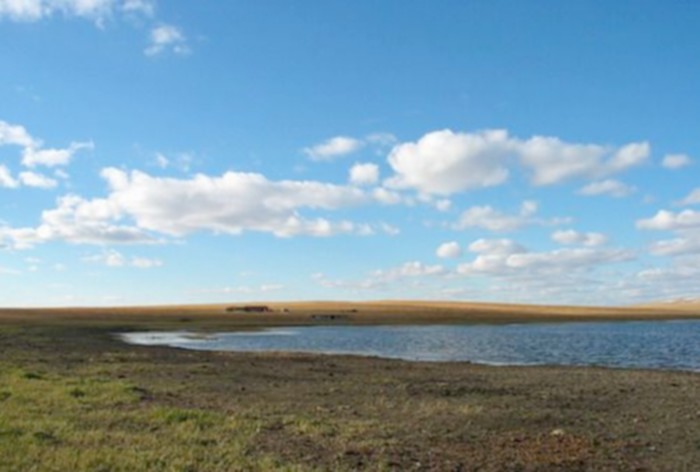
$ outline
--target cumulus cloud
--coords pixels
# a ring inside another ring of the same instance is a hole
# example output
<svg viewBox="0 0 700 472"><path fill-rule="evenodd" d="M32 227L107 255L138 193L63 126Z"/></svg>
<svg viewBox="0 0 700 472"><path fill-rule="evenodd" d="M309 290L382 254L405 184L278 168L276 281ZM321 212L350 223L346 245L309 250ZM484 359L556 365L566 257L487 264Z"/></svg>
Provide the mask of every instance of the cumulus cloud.
<svg viewBox="0 0 700 472"><path fill-rule="evenodd" d="M27 22L36 22L57 15L62 15L69 18L80 18L95 22L99 27L103 26L104 22L118 14L153 16L155 9L155 1L151 0L0 0L0 19L5 18L12 21Z"/></svg>
<svg viewBox="0 0 700 472"><path fill-rule="evenodd" d="M364 144L361 140L345 136L335 136L323 142L310 147L304 148L303 151L310 159L317 161L331 161L338 157L353 153L362 148Z"/></svg>
<svg viewBox="0 0 700 472"><path fill-rule="evenodd" d="M25 147L22 154L22 165L29 167L44 166L49 167L64 166L69 164L76 152L83 150L92 150L94 146L92 142L73 142L66 148L61 149L51 148L42 148L33 146Z"/></svg>
<svg viewBox="0 0 700 472"><path fill-rule="evenodd" d="M448 199L440 199L435 202L435 207L438 211L442 212L446 212L450 210L452 207L452 201Z"/></svg>
<svg viewBox="0 0 700 472"><path fill-rule="evenodd" d="M414 143L405 143L395 146L387 159L396 175L387 180L387 185L396 188L413 188L425 193L447 195L457 192L499 185L507 180L509 172L505 165L505 160L512 151L512 141L505 130L494 130L475 133L456 133L450 130L444 130L428 133Z"/></svg>
<svg viewBox="0 0 700 472"><path fill-rule="evenodd" d="M19 175L19 179L24 186L45 189L49 189L54 188L59 184L56 180L48 177L42 174L37 173L33 172L21 172Z"/></svg>
<svg viewBox="0 0 700 472"><path fill-rule="evenodd" d="M309 235L324 236L355 231L356 226L349 222L334 223L322 218L310 220L300 216L297 211L302 208L330 210L366 203L369 199L364 192L356 188L310 181L270 181L260 174L228 172L219 177L212 177L200 174L190 179L180 179L156 177L137 171L129 173L113 168L107 168L102 173L111 190L109 201L134 220L140 228L176 236L180 236L197 231L206 230L223 233L236 234L246 230L269 232L279 236Z"/></svg>
<svg viewBox="0 0 700 472"><path fill-rule="evenodd" d="M486 239L482 238L471 243L468 248L470 252L487 255L499 255L499 256L515 254L526 252L525 248L516 242L510 239Z"/></svg>
<svg viewBox="0 0 700 472"><path fill-rule="evenodd" d="M650 248L650 253L657 256L681 256L691 254L700 254L700 232L694 232L692 233L687 233L685 236L667 240L658 241L652 244Z"/></svg>
<svg viewBox="0 0 700 472"><path fill-rule="evenodd" d="M688 155L684 154L670 154L663 157L662 166L667 169L671 170L675 170L683 168L688 166L692 164L692 159Z"/></svg>
<svg viewBox="0 0 700 472"><path fill-rule="evenodd" d="M674 212L666 210L660 210L652 218L636 220L636 228L644 230L669 231L675 233L675 238L657 241L651 244L649 250L652 255L673 257L700 254L700 212L688 209L678 212Z"/></svg>
<svg viewBox="0 0 700 472"><path fill-rule="evenodd" d="M436 250L436 254L439 258L450 259L454 259L460 257L462 254L462 250L459 244L455 241L452 241L441 244Z"/></svg>
<svg viewBox="0 0 700 472"><path fill-rule="evenodd" d="M36 142L22 125L14 125L1 120L0 121L0 146L9 145L17 146L25 148L28 148L36 146Z"/></svg>
<svg viewBox="0 0 700 472"><path fill-rule="evenodd" d="M636 220L636 226L638 229L653 230L662 230L671 231L698 228L700 228L700 212L688 209L678 212L674 212L666 210L660 210L651 218Z"/></svg>
<svg viewBox="0 0 700 472"><path fill-rule="evenodd" d="M644 300L666 300L671 301L688 299L697 301L698 294L697 289L697 281L700 274L700 256L696 255L692 256L687 255L683 257L673 259L672 264L664 267L656 267L642 270L623 281L623 289L627 289L633 297Z"/></svg>
<svg viewBox="0 0 700 472"><path fill-rule="evenodd" d="M190 293L201 294L262 294L279 291L286 287L282 284L275 284L269 283L256 286L243 285L229 287L206 289L195 290Z"/></svg>
<svg viewBox="0 0 700 472"><path fill-rule="evenodd" d="M440 277L445 276L448 272L442 265L427 265L417 261L412 261L389 269L375 270L366 278L358 281L334 280L321 273L313 274L312 279L318 284L326 288L341 289L353 291L368 291L384 289L393 284L398 284L404 282L408 279L421 279L425 277Z"/></svg>
<svg viewBox="0 0 700 472"><path fill-rule="evenodd" d="M120 18L131 19L135 17L150 19L155 15L156 5L156 0L0 0L0 20L6 19L11 21L24 22L35 22L57 16L62 16L66 18L76 18L91 21L99 28L104 28L108 21ZM144 51L146 55L153 56L167 51L171 51L177 54L184 54L190 51L186 38L180 29L171 25L161 24L151 29L149 37L149 45Z"/></svg>
<svg viewBox="0 0 700 472"><path fill-rule="evenodd" d="M536 136L526 139L511 137L506 130L489 130L470 133L460 133L449 130L429 132L415 142L402 143L394 147L387 160L396 174L387 180L387 185L397 188L411 188L423 193L447 195L459 192L500 185L507 181L511 166L517 163L529 174L531 183L536 186L553 185L575 179L600 179L642 164L648 160L651 151L648 142L629 143L618 148L594 144L567 143L556 137Z"/></svg>
<svg viewBox="0 0 700 472"><path fill-rule="evenodd" d="M608 240L607 236L601 233L589 232L584 233L573 230L559 230L561 231L556 231L551 235L552 240L560 244L569 245L581 245L593 247L605 244Z"/></svg>
<svg viewBox="0 0 700 472"><path fill-rule="evenodd" d="M87 200L76 195L68 195L58 199L56 209L42 211L41 222L37 227L14 228L7 226L0 226L0 245L4 244L17 249L27 249L39 244L54 241L63 241L76 244L95 244L99 245L116 244L144 244L157 242L157 239L141 229L132 226L118 223L122 216L119 209L114 206L112 202L104 199Z"/></svg>
<svg viewBox="0 0 700 472"><path fill-rule="evenodd" d="M629 195L635 191L635 188L617 180L611 179L605 179L607 180L593 182L579 189L578 194L586 196L593 196L608 195L617 198L621 198Z"/></svg>
<svg viewBox="0 0 700 472"><path fill-rule="evenodd" d="M524 201L521 205L519 213L509 215L497 210L490 206L475 206L468 209L462 213L459 219L453 226L454 229L462 230L472 228L477 228L484 229L495 232L510 232L518 230L531 225L555 225L569 220L567 219L552 219L548 220L536 217L538 206L536 202L532 201Z"/></svg>
<svg viewBox="0 0 700 472"><path fill-rule="evenodd" d="M332 161L340 157L354 153L366 147L370 147L379 152L392 145L396 142L396 137L389 133L376 133L367 135L363 138L358 138L346 136L335 136L312 146L303 148L302 151L307 157L314 161Z"/></svg>
<svg viewBox="0 0 700 472"><path fill-rule="evenodd" d="M356 185L372 185L377 183L379 179L379 168L376 164L368 163L356 163L350 168L349 179L350 183Z"/></svg>
<svg viewBox="0 0 700 472"><path fill-rule="evenodd" d="M440 275L444 275L447 271L440 265L426 265L418 261L410 261L412 262L407 262L400 266L386 270L378 270L373 273L373 276L378 279L385 281L393 281L409 277L433 276Z"/></svg>
<svg viewBox="0 0 700 472"><path fill-rule="evenodd" d="M531 252L513 241L506 239L499 240L478 240L470 246L470 251L477 253L477 257L473 261L460 265L457 270L462 275L487 275L500 277L517 276L535 277L585 271L595 268L601 265L627 261L634 258L634 254L629 251L620 249L608 249L587 247L581 248L567 248L541 252Z"/></svg>
<svg viewBox="0 0 700 472"><path fill-rule="evenodd" d="M345 233L363 235L379 231L394 235L399 230L382 222L374 225L347 221L331 221L322 217L306 218L299 213L305 209L312 212L330 211L371 203L374 198L359 188L311 181L271 181L259 174L228 172L218 177L199 175L186 179L155 177L140 171L127 172L113 167L102 170L102 177L108 182L109 192L105 198L86 199L73 195L59 198L57 208L43 212L41 224L35 228L20 228L0 227L0 242L10 243L16 247L27 247L44 242L55 240L86 244L151 243L159 241L153 234L182 237L195 232L205 231L226 234L239 234L246 231L271 233L279 237L303 235L321 237Z"/></svg>
<svg viewBox="0 0 700 472"><path fill-rule="evenodd" d="M181 29L172 25L162 24L150 30L149 45L144 49L144 53L148 56L155 56L170 51L179 55L188 54L190 49L187 43L187 39Z"/></svg>
<svg viewBox="0 0 700 472"><path fill-rule="evenodd" d="M518 151L522 165L529 169L531 173L531 182L537 186L557 184L576 178L596 179L617 173L639 165L648 160L651 150L650 146L647 142L631 143L616 149L594 144L574 144L565 142L557 138L536 136L525 141L519 142Z"/></svg>
<svg viewBox="0 0 700 472"><path fill-rule="evenodd" d="M373 189L372 194L373 198L378 202L384 205L396 205L401 203L405 201L405 200L400 193L381 187Z"/></svg>
<svg viewBox="0 0 700 472"><path fill-rule="evenodd" d="M115 250L111 249L98 254L96 254L82 258L86 262L95 263L111 267L132 267L142 269L148 269L162 266L163 262L159 260L134 256L130 258Z"/></svg>
<svg viewBox="0 0 700 472"><path fill-rule="evenodd" d="M89 142L71 142L67 148L45 148L41 140L32 136L23 126L11 124L0 120L0 147L9 146L21 148L21 165L28 168L34 168L38 166L53 167L68 165L76 153L81 150L93 148L93 144ZM0 165L0 187L11 188L17 188L22 185L47 189L57 187L57 182L53 179L33 171L21 172L17 179L13 178L11 171L6 165Z"/></svg>
<svg viewBox="0 0 700 472"><path fill-rule="evenodd" d="M19 182L13 177L9 169L5 165L0 165L0 188L16 188L19 186Z"/></svg>
<svg viewBox="0 0 700 472"><path fill-rule="evenodd" d="M152 16L155 12L155 0L124 0L121 6L122 11L129 13L135 13L142 14L146 16Z"/></svg>

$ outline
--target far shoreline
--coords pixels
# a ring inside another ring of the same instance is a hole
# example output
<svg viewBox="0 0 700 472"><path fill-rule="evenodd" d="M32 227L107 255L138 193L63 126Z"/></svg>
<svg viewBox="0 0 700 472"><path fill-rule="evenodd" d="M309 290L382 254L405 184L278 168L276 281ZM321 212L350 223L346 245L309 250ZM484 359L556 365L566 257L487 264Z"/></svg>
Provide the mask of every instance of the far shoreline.
<svg viewBox="0 0 700 472"><path fill-rule="evenodd" d="M539 305L461 302L395 300L362 302L335 301L293 302L243 302L224 304L104 307L18 308L0 308L0 322L39 324L89 324L130 328L138 327L160 329L170 328L203 330L322 325L390 325L509 324L577 322L654 321L700 319L700 303L662 303L654 305L626 307ZM265 308L265 312L244 312L243 307Z"/></svg>

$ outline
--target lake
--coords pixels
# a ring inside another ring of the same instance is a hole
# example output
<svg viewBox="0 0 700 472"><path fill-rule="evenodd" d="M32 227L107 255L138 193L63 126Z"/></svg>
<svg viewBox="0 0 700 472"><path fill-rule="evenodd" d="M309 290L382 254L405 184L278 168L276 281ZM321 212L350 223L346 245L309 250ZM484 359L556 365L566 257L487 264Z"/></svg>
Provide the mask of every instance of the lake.
<svg viewBox="0 0 700 472"><path fill-rule="evenodd" d="M646 322L605 322L493 325L371 326L322 326L277 328L258 331L216 333L204 336L183 332L136 332L119 335L128 343L143 345L160 345L199 350L230 351L279 351L372 356L418 361L465 361L495 365L592 365L625 368L644 368L700 371L700 321L652 321Z"/></svg>

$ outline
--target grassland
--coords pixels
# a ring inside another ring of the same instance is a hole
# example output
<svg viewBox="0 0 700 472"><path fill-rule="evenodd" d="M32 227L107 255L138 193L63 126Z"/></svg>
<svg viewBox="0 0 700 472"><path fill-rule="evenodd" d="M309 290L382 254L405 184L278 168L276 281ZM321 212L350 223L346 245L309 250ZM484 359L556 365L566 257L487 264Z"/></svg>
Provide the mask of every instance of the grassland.
<svg viewBox="0 0 700 472"><path fill-rule="evenodd" d="M116 340L112 333L135 329L237 329L268 324L309 324L314 314L344 314L348 323L497 322L573 319L628 319L695 316L695 310L644 308L628 309L467 305L384 302L368 304L272 304L279 312L268 314L226 314L223 306L109 309L0 310L0 471L60 470L87 471L378 470L700 470L700 378L698 374L577 368L494 368L461 363L417 363L353 357L195 352L165 348L128 346Z"/></svg>

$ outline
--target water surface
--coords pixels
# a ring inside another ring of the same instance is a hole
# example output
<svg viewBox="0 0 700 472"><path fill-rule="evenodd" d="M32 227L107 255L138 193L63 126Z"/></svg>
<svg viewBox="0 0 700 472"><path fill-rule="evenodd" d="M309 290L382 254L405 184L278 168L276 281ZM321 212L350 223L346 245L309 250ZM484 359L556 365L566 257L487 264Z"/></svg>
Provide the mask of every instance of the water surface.
<svg viewBox="0 0 700 472"><path fill-rule="evenodd" d="M495 325L372 326L324 326L277 328L251 332L229 332L203 336L192 335L186 332L141 332L122 335L127 342L146 345L162 345L199 350L230 351L280 351L373 356L418 361L468 361L479 363L501 365L593 365L613 367L667 369L700 371L700 321L685 321L621 322Z"/></svg>

